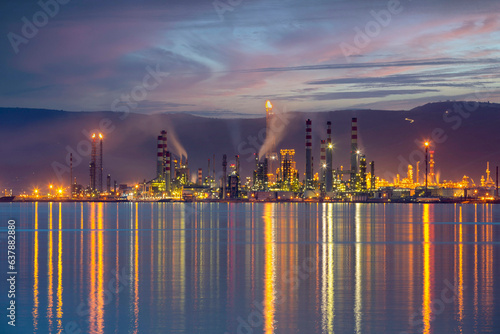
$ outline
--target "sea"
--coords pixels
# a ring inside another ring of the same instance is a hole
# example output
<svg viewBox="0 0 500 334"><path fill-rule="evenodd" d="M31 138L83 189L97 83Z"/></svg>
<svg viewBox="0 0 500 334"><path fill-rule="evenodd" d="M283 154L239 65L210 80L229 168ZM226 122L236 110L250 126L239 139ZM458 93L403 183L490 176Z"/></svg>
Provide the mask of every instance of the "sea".
<svg viewBox="0 0 500 334"><path fill-rule="evenodd" d="M106 203L14 202L0 204L1 308L0 333L307 333L500 333L500 204L286 203Z"/></svg>

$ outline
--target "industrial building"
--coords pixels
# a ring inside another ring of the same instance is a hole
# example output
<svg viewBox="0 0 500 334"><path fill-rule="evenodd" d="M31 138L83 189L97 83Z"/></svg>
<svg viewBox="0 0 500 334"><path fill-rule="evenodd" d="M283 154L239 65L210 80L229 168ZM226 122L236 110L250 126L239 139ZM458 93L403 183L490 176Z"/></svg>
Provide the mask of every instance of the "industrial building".
<svg viewBox="0 0 500 334"><path fill-rule="evenodd" d="M407 166L406 176L397 174L393 180L385 180L375 175L375 162L367 159L367 152L361 152L358 141L359 128L357 116L352 118L350 124L350 138L333 137L331 121L317 125L310 119L305 119L304 129L304 150L286 147L278 147L273 133L274 111L270 101L266 101L266 141L268 141L267 153L260 157L258 153L254 153L250 176L241 176L240 155L234 155L234 163L228 161L226 154L218 158L214 154L208 161L206 172L200 166L194 166L192 179L188 157L169 151L167 144L167 131L162 130L156 138L156 170L152 179L132 186L122 185L117 189L116 179L112 184L111 175L107 174L105 188L103 184L104 167L103 135L94 133L91 137L91 150L89 166L89 183L87 187L78 185L73 177L72 155L70 159L70 197L94 199L110 198L122 196L135 200L203 200L252 201L256 200L291 201L424 201L430 198L439 198L448 200L483 199L498 198L498 166L496 172L496 182L492 179L489 162L478 186L469 176L464 176L460 182L440 181L439 174L436 170L436 151L429 142L425 142L425 160ZM335 154L334 143L347 142L351 145L348 160L350 165L347 170L337 162L343 159ZM296 154L305 157L305 165L297 167ZM315 167L313 153L315 149L319 151L319 164ZM318 139L318 147L314 148L313 135ZM216 166L221 167L220 174L216 174ZM349 127L349 123L341 126Z"/></svg>

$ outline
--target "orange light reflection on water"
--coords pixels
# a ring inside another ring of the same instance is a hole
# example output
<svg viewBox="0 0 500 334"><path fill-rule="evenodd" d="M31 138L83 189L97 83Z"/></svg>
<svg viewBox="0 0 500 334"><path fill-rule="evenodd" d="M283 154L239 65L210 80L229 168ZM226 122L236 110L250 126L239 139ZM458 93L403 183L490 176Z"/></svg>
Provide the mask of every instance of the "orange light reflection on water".
<svg viewBox="0 0 500 334"><path fill-rule="evenodd" d="M96 206L95 202L91 202L89 210L90 210L90 238L89 242L90 246L89 273L89 295L88 299L89 307L89 328L91 333L98 333L97 322L97 305L96 296L97 292L96 285L96 278L97 270L96 266L97 262L96 255L96 216L95 212L96 210Z"/></svg>
<svg viewBox="0 0 500 334"><path fill-rule="evenodd" d="M98 292L97 296L96 313L97 329L98 333L104 333L104 276L104 239L103 241L104 215L103 211L104 209L104 205L101 201L97 205L98 214L97 215L97 258L97 285L96 289Z"/></svg>
<svg viewBox="0 0 500 334"><path fill-rule="evenodd" d="M63 311L62 307L63 305L62 296L63 292L62 279L63 268L62 259L62 251L63 253L62 246L62 204L63 203L59 202L58 236L58 257L57 264L58 268L57 279L57 305L56 309L57 325L57 332L61 333L63 329L62 321Z"/></svg>
<svg viewBox="0 0 500 334"><path fill-rule="evenodd" d="M48 236L49 240L48 251L48 295L47 316L49 328L49 332L52 332L53 306L53 247L53 242L52 227L53 223L52 208L52 202L49 203L49 231Z"/></svg>
<svg viewBox="0 0 500 334"><path fill-rule="evenodd" d="M423 204L423 237L424 241L423 248L423 303L422 307L424 328L423 329L423 333L430 334L431 312L432 314L431 305L431 289L432 273L431 271L432 267L431 260L433 260L433 256L431 247L431 243L433 240L433 227L431 230L430 221L430 208L431 204Z"/></svg>
<svg viewBox="0 0 500 334"><path fill-rule="evenodd" d="M134 314L134 325L133 332L138 334L139 300L139 290L138 292L139 284L139 262L138 255L139 257L138 251L139 247L138 234L139 225L138 218L138 203L135 203L135 215L134 238L134 266L133 270L134 274L134 300L133 304Z"/></svg>
<svg viewBox="0 0 500 334"><path fill-rule="evenodd" d="M264 209L264 233L265 251L264 286L264 333L274 333L275 315L275 271L274 273L275 265L275 254L274 245L275 238L274 234L273 213L273 203L266 203Z"/></svg>
<svg viewBox="0 0 500 334"><path fill-rule="evenodd" d="M39 281L39 276L38 278L39 272L38 253L39 249L38 240L38 202L35 202L35 220L34 225L35 223L34 230L35 230L34 235L34 255L33 268L34 266L33 273L34 277L33 290L33 308L32 312L33 320L33 329L35 333L38 328L38 312L39 299L38 301L39 293L38 289Z"/></svg>

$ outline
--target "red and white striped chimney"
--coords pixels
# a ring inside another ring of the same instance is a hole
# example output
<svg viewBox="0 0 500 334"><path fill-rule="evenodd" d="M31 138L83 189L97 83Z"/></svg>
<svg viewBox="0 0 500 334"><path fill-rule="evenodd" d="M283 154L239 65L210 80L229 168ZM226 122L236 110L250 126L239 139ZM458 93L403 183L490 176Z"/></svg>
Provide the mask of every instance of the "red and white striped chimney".
<svg viewBox="0 0 500 334"><path fill-rule="evenodd" d="M324 168L326 164L326 140L321 140L320 149L320 160L321 168Z"/></svg>
<svg viewBox="0 0 500 334"><path fill-rule="evenodd" d="M333 166L333 153L332 134L331 123L329 120L327 123L327 135L326 148L325 167L326 165L325 172L325 190L330 193L333 189L333 174L332 170Z"/></svg>
<svg viewBox="0 0 500 334"><path fill-rule="evenodd" d="M166 161L167 143L167 132L164 130L162 130L161 133L162 137L163 155L163 175L165 172Z"/></svg>
<svg viewBox="0 0 500 334"><path fill-rule="evenodd" d="M357 163L358 145L358 133L357 118L352 118L351 129L351 180L354 180L356 176L358 169Z"/></svg>
<svg viewBox="0 0 500 334"><path fill-rule="evenodd" d="M305 141L306 149L306 183L310 183L313 180L312 169L312 123L310 119L307 119L306 124L306 137Z"/></svg>
<svg viewBox="0 0 500 334"><path fill-rule="evenodd" d="M202 185L203 183L203 173L202 168L199 168L198 171L198 185Z"/></svg>
<svg viewBox="0 0 500 334"><path fill-rule="evenodd" d="M157 177L158 179L162 178L163 174L163 139L162 135L161 135L157 137Z"/></svg>
<svg viewBox="0 0 500 334"><path fill-rule="evenodd" d="M327 123L327 144L331 144L332 142L332 134L331 123L329 120Z"/></svg>

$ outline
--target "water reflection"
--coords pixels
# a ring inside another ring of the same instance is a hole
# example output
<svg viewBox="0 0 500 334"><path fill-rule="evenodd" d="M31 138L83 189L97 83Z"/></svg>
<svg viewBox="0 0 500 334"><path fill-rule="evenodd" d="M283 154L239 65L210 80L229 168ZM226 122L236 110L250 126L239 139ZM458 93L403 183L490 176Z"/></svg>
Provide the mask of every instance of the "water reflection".
<svg viewBox="0 0 500 334"><path fill-rule="evenodd" d="M53 244L53 204L51 201L49 204L49 221L48 244L48 248L47 246L48 253L47 257L48 261L48 294L47 292L48 298L47 312L48 328L49 332L53 331L52 330L53 322L53 273L54 270L53 265L53 251L54 253Z"/></svg>
<svg viewBox="0 0 500 334"><path fill-rule="evenodd" d="M354 204L355 214L354 220L355 228L355 305L354 309L355 317L355 333L361 333L362 327L362 302L363 304L362 295L362 280L363 276L362 263L362 233L360 206L362 204L356 203L358 204Z"/></svg>
<svg viewBox="0 0 500 334"><path fill-rule="evenodd" d="M62 281L63 269L62 256L63 252L62 235L62 203L59 203L58 208L58 246L57 253L58 257L57 264L58 269L57 270L57 304L56 308L57 328L57 333L61 333L63 329L62 323L63 311L63 288Z"/></svg>
<svg viewBox="0 0 500 334"><path fill-rule="evenodd" d="M274 333L275 313L275 236L274 215L273 208L273 204L269 203L266 203L264 209L264 250L265 254L264 273L264 316L265 320L264 329L265 333Z"/></svg>
<svg viewBox="0 0 500 334"><path fill-rule="evenodd" d="M500 271L493 265L498 252L500 209L495 205L373 204L227 204L135 203L131 204L77 203L37 203L24 205L23 210L31 210L34 218L30 225L22 227L34 242L27 246L28 262L21 262L22 270L29 279L29 294L18 301L29 310L20 326L27 331L62 332L70 322L83 332L141 332L272 333L294 331L316 333L352 332L382 332L387 333L414 332L434 333L449 332L490 332L500 327L500 320L494 316L500 297L499 290L494 288L494 278ZM442 297L453 291L453 301Z"/></svg>
<svg viewBox="0 0 500 334"><path fill-rule="evenodd" d="M38 222L38 203L34 203L34 243L33 278L33 307L32 311L33 323L33 330L35 333L38 329L38 319L39 313L38 315L39 299L39 261L38 256L39 258L38 229L39 229Z"/></svg>
<svg viewBox="0 0 500 334"><path fill-rule="evenodd" d="M333 329L335 314L335 276L334 272L336 263L334 255L334 241L333 236L334 226L332 209L333 203L324 204L325 207L323 211L322 222L322 229L324 232L322 235L322 241L323 245L322 250L322 300L321 315L322 313L322 328L324 332L333 333Z"/></svg>

